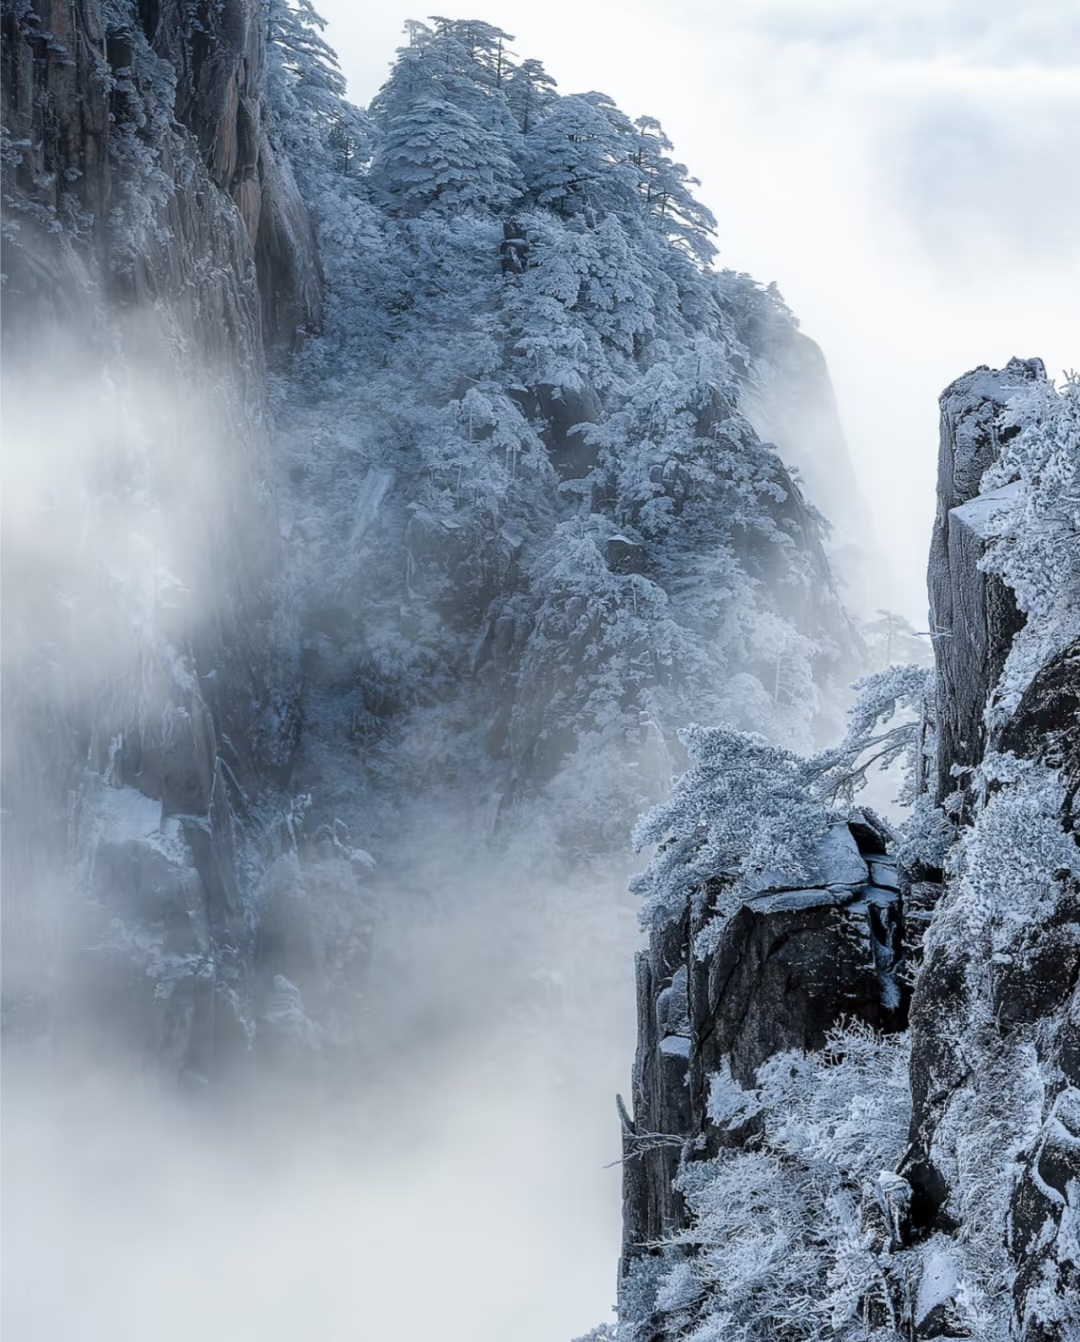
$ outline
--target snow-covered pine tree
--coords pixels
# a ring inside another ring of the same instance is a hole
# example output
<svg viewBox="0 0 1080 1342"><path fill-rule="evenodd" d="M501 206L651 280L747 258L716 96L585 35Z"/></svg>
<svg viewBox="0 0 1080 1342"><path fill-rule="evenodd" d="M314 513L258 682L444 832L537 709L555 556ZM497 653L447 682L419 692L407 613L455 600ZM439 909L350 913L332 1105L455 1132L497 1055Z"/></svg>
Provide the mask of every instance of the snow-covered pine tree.
<svg viewBox="0 0 1080 1342"><path fill-rule="evenodd" d="M612 800L594 851L606 850L642 804L658 799L677 727L690 718L762 727L770 716L790 743L813 746L820 682L857 648L829 578L819 521L776 455L737 410L765 313L789 330L790 318L776 294L709 265L703 239L711 222L653 122L636 125L602 93L560 97L538 63L516 59L506 32L462 20L415 25L371 111L371 167L345 176L326 171L314 199L329 289L325 332L299 354L310 399L283 409L283 433L296 436L299 487L293 486L307 558L295 572L333 568L355 614L334 636L359 685L400 666L393 719L379 739L446 740L449 721L482 720L490 755L475 765L500 803L501 822L538 830L529 798L544 793L583 851L581 780L611 778ZM352 479L377 482L380 502L355 549L334 539L354 534ZM504 265L510 236L516 264ZM349 785L366 789L362 768Z"/></svg>
<svg viewBox="0 0 1080 1342"><path fill-rule="evenodd" d="M540 61L533 59L527 59L516 65L512 65L505 81L505 87L508 104L523 134L527 135L555 96L556 81L547 73Z"/></svg>
<svg viewBox="0 0 1080 1342"><path fill-rule="evenodd" d="M512 65L510 57L510 46L515 39L509 34L495 26L479 20L453 20L433 15L431 19L435 42L446 54L443 59L448 59L454 46L464 53L471 65L466 71L476 83L497 90L502 89Z"/></svg>
<svg viewBox="0 0 1080 1342"><path fill-rule="evenodd" d="M711 239L716 231L716 221L712 213L693 196L691 188L701 185L698 179L691 177L685 166L674 161L670 155L673 146L657 119L645 116L634 121L636 139L633 160L641 175L641 185L646 207L656 224L668 237L707 264L717 252Z"/></svg>
<svg viewBox="0 0 1080 1342"><path fill-rule="evenodd" d="M435 97L417 100L389 121L378 142L371 168L371 185L382 194L392 210L403 215L417 215L431 206L449 212L471 208L504 209L523 193L520 173L497 139L486 133L475 117L450 101Z"/></svg>
<svg viewBox="0 0 1080 1342"><path fill-rule="evenodd" d="M599 217L609 212L623 215L632 210L637 178L629 158L628 127L608 114L607 102L594 95L559 98L545 117L534 124L526 141L526 180L531 197L541 206L555 209L562 216L591 212Z"/></svg>
<svg viewBox="0 0 1080 1342"><path fill-rule="evenodd" d="M267 43L267 98L272 114L272 130L301 169L312 154L346 172L366 157L369 136L365 116L345 99L345 83L336 54L322 36L326 24L310 0L262 0Z"/></svg>

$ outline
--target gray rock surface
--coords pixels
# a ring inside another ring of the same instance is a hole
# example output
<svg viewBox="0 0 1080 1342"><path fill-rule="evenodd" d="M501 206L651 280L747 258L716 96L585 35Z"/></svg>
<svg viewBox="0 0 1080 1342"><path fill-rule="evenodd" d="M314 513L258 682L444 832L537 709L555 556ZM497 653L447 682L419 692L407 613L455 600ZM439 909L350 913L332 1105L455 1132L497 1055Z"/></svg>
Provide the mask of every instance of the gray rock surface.
<svg viewBox="0 0 1080 1342"><path fill-rule="evenodd" d="M66 317L96 287L111 299L165 303L175 321L212 361L260 364L263 342L292 341L296 328L320 319L321 283L312 227L288 165L272 150L265 118L265 27L259 0L226 0L197 23L179 0L147 6L103 6L99 0L80 0L71 7L39 2L4 5L1 119L5 128L5 191L9 199L4 244L8 325L25 329L27 311Z"/></svg>
<svg viewBox="0 0 1080 1342"><path fill-rule="evenodd" d="M1080 1330L1078 1263L1068 1227L1077 1214L1080 1162L1077 1116L1080 1003L1080 886L1066 868L1040 875L1037 864L1010 892L1011 908L997 908L966 885L961 874L946 876L938 904L927 920L925 961L917 979L911 1006L913 1115L909 1150L900 1170L912 1187L911 1234L968 1240L986 1232L987 1220L999 1215L1004 1229L1002 1273L1014 1292L1009 1336L1028 1342L1066 1342ZM996 415L1015 387L1046 376L1039 360L1013 360L1001 373L980 369L955 383L943 396L939 497L930 572L941 723L938 788L941 799L958 786L953 769L970 769L993 751L1059 770L1066 786L1059 821L1066 843L1076 840L1075 798L1080 771L1080 648L1075 643L1056 653L1038 670L1013 711L988 734L982 715L1021 621L1006 588L976 571L982 543L978 515L958 506L977 495L980 478L1000 448ZM917 1322L918 1337L945 1336L951 1301L942 1299ZM977 796L962 774L961 835L994 795ZM1005 842L988 834L982 859L992 864L1015 861ZM957 1154L977 1145L981 1153L977 1166ZM925 890L925 883L914 882L910 898Z"/></svg>
<svg viewBox="0 0 1080 1342"><path fill-rule="evenodd" d="M955 791L967 792L966 774L982 757L985 738L982 715L990 693L1000 676L1012 638L1023 622L1011 592L997 577L980 572L977 564L983 553L983 536L959 510L979 495L982 476L998 455L1001 441L997 418L1012 394L1029 382L1045 378L1042 361L1012 359L1004 370L977 369L954 382L942 395L936 514L932 537L928 575L931 627L936 657L940 747L938 754L937 798L940 804Z"/></svg>
<svg viewBox="0 0 1080 1342"><path fill-rule="evenodd" d="M820 886L778 891L767 878L749 884L740 909L726 921L715 949L702 958L692 950L699 933L714 916L712 899L704 899L696 913L656 934L637 960L638 1044L633 1076L633 1118L624 1117L624 1225L622 1274L660 1239L685 1227L683 1198L670 1186L682 1159L711 1156L720 1146L739 1144L751 1133L717 1129L706 1112L710 1077L726 1063L735 1081L751 1087L760 1064L783 1050L822 1048L829 1030L846 1017L887 1029L901 1024L902 1013L892 977L900 958L901 914L897 891L869 884L865 854L880 852L881 837L865 823L835 826L823 848ZM828 883L837 874L851 884Z"/></svg>
<svg viewBox="0 0 1080 1342"><path fill-rule="evenodd" d="M176 461L149 459L145 491L176 523L185 543L170 562L214 590L208 612L177 616L128 659L111 648L108 620L129 618L106 589L89 586L81 601L53 611L17 552L5 558L4 633L28 654L4 679L5 951L7 1001L40 998L48 982L59 1014L79 998L84 972L113 1006L101 1017L168 1073L209 1080L252 1062L258 1014L262 871L280 851L293 854L301 886L326 864L289 824L282 784L297 735L288 669L260 631L267 614L264 580L273 558L274 524L259 491L266 351L320 320L321 280L313 230L288 164L273 149L265 95L265 22L260 0L228 0L194 15L189 4L37 3L4 3L1 104L4 132L3 330L6 371L27 366L47 397L69 395L74 369L116 388L117 421L146 407L123 401L125 383L137 387L149 361L161 382L196 383L228 459L216 461L215 509L208 509ZM74 913L62 896L73 868L84 872L86 899ZM63 959L78 938L100 948L89 967ZM357 875L346 861L338 908L355 902ZM175 502L177 482L196 496L193 506ZM38 665L55 665L57 681L42 679ZM131 525L117 502L117 526Z"/></svg>

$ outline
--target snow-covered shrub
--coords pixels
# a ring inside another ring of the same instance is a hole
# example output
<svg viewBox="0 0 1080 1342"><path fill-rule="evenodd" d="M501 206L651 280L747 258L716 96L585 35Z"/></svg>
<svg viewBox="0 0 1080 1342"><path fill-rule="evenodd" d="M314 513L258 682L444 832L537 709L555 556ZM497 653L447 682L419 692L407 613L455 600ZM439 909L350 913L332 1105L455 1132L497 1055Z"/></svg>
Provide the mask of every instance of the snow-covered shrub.
<svg viewBox="0 0 1080 1342"><path fill-rule="evenodd" d="M653 1307L667 1315L668 1333L694 1342L835 1339L895 1338L887 1328L875 1332L867 1320L888 1315L890 1295L861 1214L862 1202L874 1199L873 1184L881 1171L893 1168L901 1153L910 1116L905 1036L879 1037L864 1026L835 1029L821 1054L779 1054L760 1067L755 1090L745 1091L725 1073L713 1079L709 1118L720 1128L755 1118L761 1134L752 1148L723 1150L713 1160L686 1162L679 1180L691 1215L690 1227L674 1239L690 1255L675 1260L659 1281Z"/></svg>
<svg viewBox="0 0 1080 1342"><path fill-rule="evenodd" d="M1005 494L995 510L996 532L981 566L997 574L1015 591L1020 608L1032 619L1048 619L1063 596L1078 597L1080 585L1080 374L1071 374L1058 390L1046 379L1034 383L1010 400L1001 427L1015 431L1004 443L998 457L980 482L983 495L1000 489Z"/></svg>
<svg viewBox="0 0 1080 1342"><path fill-rule="evenodd" d="M731 895L720 894L720 913L730 913L744 895L744 878L765 871L780 873L793 884L812 875L815 853L830 823L845 814L833 809L838 802L850 803L873 769L902 768L901 800L909 804L925 791L925 777L934 739L931 673L923 667L895 666L856 682L857 699L849 711L848 730L841 744L808 759L769 743L764 737L727 727L692 727L678 736L689 756L690 768L673 782L670 798L641 818L633 836L638 849L658 844L658 852L633 887L642 900L642 921L653 928L680 916L689 897L710 882L720 882Z"/></svg>
<svg viewBox="0 0 1080 1342"><path fill-rule="evenodd" d="M589 1331L590 1332L575 1340L575 1342L617 1342L616 1328L612 1324L604 1323Z"/></svg>
<svg viewBox="0 0 1080 1342"><path fill-rule="evenodd" d="M934 675L931 668L910 664L893 665L859 680L852 687L857 697L848 711L847 733L839 745L820 754L815 763L815 792L833 801L852 801L856 792L865 787L871 770L888 771L897 765L899 787L896 802L910 808L927 789L927 782L936 748Z"/></svg>
<svg viewBox="0 0 1080 1342"><path fill-rule="evenodd" d="M642 920L648 925L658 927L680 915L690 895L712 880L720 877L734 884L757 869L780 867L795 879L809 875L815 849L827 830L828 812L807 792L806 762L790 752L769 744L764 738L721 727L709 729L695 726L679 735L690 756L690 768L673 783L670 800L644 816L635 830L635 846L662 845L650 866L634 881L633 889L642 899Z"/></svg>

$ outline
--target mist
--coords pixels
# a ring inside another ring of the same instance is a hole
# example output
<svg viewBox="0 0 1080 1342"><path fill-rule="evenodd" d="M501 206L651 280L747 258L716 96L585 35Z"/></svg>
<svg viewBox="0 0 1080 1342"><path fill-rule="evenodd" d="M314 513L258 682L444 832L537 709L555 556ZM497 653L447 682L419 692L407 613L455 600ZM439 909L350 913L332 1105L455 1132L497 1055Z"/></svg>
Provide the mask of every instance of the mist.
<svg viewBox="0 0 1080 1342"><path fill-rule="evenodd" d="M88 1046L58 1056L9 1052L5 1061L4 1206L4 1329L10 1337L135 1341L150 1335L174 1342L200 1335L281 1340L314 1330L327 1339L383 1336L503 1339L509 1330L529 1342L581 1332L607 1314L614 1296L613 1250L619 1240L619 1149L613 1097L632 1051L632 993L590 957L623 966L634 937L633 909L616 907L588 940L565 906L566 891L520 890L510 870L486 871L474 859L466 872L440 867L441 902L425 912L408 905L409 891L392 891L405 906L380 929L377 981L371 985L363 1047L326 1091L306 1072L277 1071L212 1102L198 1087L183 1096ZM573 945L558 936L559 912L575 932Z"/></svg>
<svg viewBox="0 0 1080 1342"><path fill-rule="evenodd" d="M146 748L177 719L177 700L218 677L201 657L267 574L268 534L290 517L290 500L248 490L263 451L250 408L223 374L178 376L170 336L146 313L94 340L48 328L5 362L5 776L11 803L4 820L4 1330L11 1338L186 1339L198 1334L281 1340L315 1328L327 1339L379 1336L541 1340L578 1334L606 1315L614 1302L621 1148L614 1099L633 1058L632 954L639 938L628 860L581 871L544 869L542 836L491 838L490 801L447 789L393 804L393 838L368 816L362 889L350 895L350 933L364 940L363 983L348 997L348 1052L316 1037L294 994L263 1009L300 1017L299 1032L255 1071L242 1064L217 1092L189 1059L177 1084L153 1059L167 1043L153 1024L154 1003L173 994L185 958L170 947L170 880L183 821L137 789L161 786L126 764L125 720L140 719ZM297 618L286 606L261 653L276 659ZM421 726L402 753L429 768L437 747ZM139 850L159 864L126 875L119 859ZM61 405L53 399L57 366L69 369ZM72 737L81 756L73 770L64 753Z"/></svg>
<svg viewBox="0 0 1080 1342"><path fill-rule="evenodd" d="M656 362L657 459L643 452L616 507L572 476L560 478L541 432L537 387L582 411L564 437L604 458L598 394L541 335L518 366L476 315L499 311L513 235L496 216L423 236L344 192L307 141L272 126L279 167L223 185L204 175L227 152L177 139L150 170L129 144L124 166L151 184L183 162L146 257L176 252L157 278L126 279L91 322L15 315L4 361L4 1326L13 1342L296 1338L567 1342L612 1316L618 1280L623 1140L614 1097L629 1090L635 1047L635 953L641 946L630 830L686 761L677 733L692 720L726 721L806 753L839 737L851 682L871 663L855 623L886 606L925 630L925 563L933 512L939 391L966 368L1037 353L1053 373L1080 363L1073 316L1080 303L1078 92L1073 5L1031 6L813 3L552 6L524 13L493 0L483 18L515 33L518 54L542 58L563 94L602 89L632 116L658 116L718 221L719 266L740 273L723 299L781 332L760 357L763 389L723 448L746 452L756 497L738 517L750 538L671 540L662 527L694 502L680 420L691 403L711 434L738 417L721 337L672 324ZM408 9L320 0L352 101L367 105L382 85ZM795 328L742 272L778 289L828 363L793 401L773 395ZM223 303L207 339L194 290L254 296L269 264L284 329ZM620 260L646 290L671 251L674 292L696 241L631 241ZM183 193L222 200L232 228L219 255L184 219ZM592 345L567 321L566 349L588 350L604 394L625 375L609 331ZM528 245L557 256L565 216L552 210ZM280 297L325 270L326 310ZM651 291L631 352L668 317ZM661 505L647 543L633 490ZM652 448L631 407L619 432ZM667 586L643 577L652 544ZM220 358L230 339L264 357ZM700 482L703 516L724 512ZM887 811L892 782L867 795Z"/></svg>

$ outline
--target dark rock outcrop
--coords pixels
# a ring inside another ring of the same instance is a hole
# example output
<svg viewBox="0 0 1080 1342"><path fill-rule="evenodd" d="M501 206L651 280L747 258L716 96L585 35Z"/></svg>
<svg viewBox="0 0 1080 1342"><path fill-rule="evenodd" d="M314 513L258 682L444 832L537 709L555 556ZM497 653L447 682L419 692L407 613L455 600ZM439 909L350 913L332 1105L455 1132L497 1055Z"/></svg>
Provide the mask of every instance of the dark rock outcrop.
<svg viewBox="0 0 1080 1342"><path fill-rule="evenodd" d="M40 398L68 398L78 377L92 384L91 412L109 398L110 423L89 423L80 468L106 498L104 531L139 530L139 517L165 516L172 531L165 556L150 549L137 567L167 569L178 587L213 593L200 610L175 603L166 621L134 640L121 579L57 535L47 542L52 581L41 588L39 555L6 546L4 633L19 655L4 663L4 864L7 1001L52 993L54 1013L93 1017L80 1006L86 975L102 1021L169 1073L208 1080L251 1064L256 1026L261 871L282 850L295 853L281 792L297 733L290 673L264 635L275 526L260 490L266 349L320 320L321 280L312 225L286 159L274 151L266 92L266 23L259 0L230 0L215 6L5 0L2 13L4 375L40 386ZM190 431L211 444L151 430L143 443L126 422L156 416L167 426L171 403L183 404L191 383L206 414ZM130 437L141 476L110 481L108 451ZM74 869L86 896L74 911L62 901ZM66 958L78 943L98 948L88 957Z"/></svg>
<svg viewBox="0 0 1080 1342"><path fill-rule="evenodd" d="M560 382L540 382L533 387L516 392L513 396L524 415L540 425L542 437L557 471L565 480L584 477L596 463L596 452L583 435L588 426L599 423L604 412L598 394L588 381L579 376L567 376Z"/></svg>
<svg viewBox="0 0 1080 1342"><path fill-rule="evenodd" d="M966 794L968 773L981 761L985 740L983 715L990 694L1000 676L1012 639L1023 622L1012 593L998 577L982 573L977 566L984 547L977 505L964 508L979 496L981 478L1000 451L999 415L1012 395L1025 384L1046 377L1041 360L1012 360L1003 371L980 368L955 381L942 395L936 514L932 538L928 579L931 627L936 656L939 733L937 796L939 804L956 791Z"/></svg>
<svg viewBox="0 0 1080 1342"><path fill-rule="evenodd" d="M884 854L885 835L858 811L848 824L835 826L823 846L818 885L795 889L774 888L767 875L748 887L737 911L724 921L711 949L702 951L701 935L716 917L715 900L724 890L722 882L695 901L682 920L655 934L637 961L638 1044L633 1076L633 1118L624 1115L624 1224L622 1274L661 1240L685 1227L685 1207L672 1182L683 1159L704 1158L752 1137L752 1131L719 1129L710 1121L707 1109L710 1077L726 1064L736 1082L752 1087L758 1066L781 1051L821 1049L830 1030L846 1018L891 1030L903 1022L903 1003L896 976L900 967L901 917L894 862Z"/></svg>

